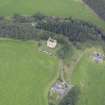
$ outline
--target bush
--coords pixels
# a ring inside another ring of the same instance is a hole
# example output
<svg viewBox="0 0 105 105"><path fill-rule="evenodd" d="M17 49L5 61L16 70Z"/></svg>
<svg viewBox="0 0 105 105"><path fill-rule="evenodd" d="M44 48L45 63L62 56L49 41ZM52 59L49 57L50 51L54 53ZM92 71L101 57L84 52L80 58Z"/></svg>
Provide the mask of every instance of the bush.
<svg viewBox="0 0 105 105"><path fill-rule="evenodd" d="M58 104L61 105L76 105L76 104L79 98L80 92L80 91L79 87L76 87L76 86L72 88L69 92L64 98L65 99L61 100L62 101Z"/></svg>

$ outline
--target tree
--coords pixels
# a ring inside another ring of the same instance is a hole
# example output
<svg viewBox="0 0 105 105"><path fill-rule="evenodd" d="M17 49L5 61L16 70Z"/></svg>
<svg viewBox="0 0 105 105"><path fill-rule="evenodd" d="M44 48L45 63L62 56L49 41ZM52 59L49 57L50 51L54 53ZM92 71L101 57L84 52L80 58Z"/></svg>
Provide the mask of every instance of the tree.
<svg viewBox="0 0 105 105"><path fill-rule="evenodd" d="M80 92L80 91L79 87L75 86L69 91L69 92L61 101L59 104L60 105L76 105L77 102L79 98Z"/></svg>
<svg viewBox="0 0 105 105"><path fill-rule="evenodd" d="M63 45L57 52L58 57L63 60L68 56L70 50L70 46L66 44L67 45Z"/></svg>
<svg viewBox="0 0 105 105"><path fill-rule="evenodd" d="M39 12L34 15L33 16L35 20L35 21L39 21L43 19L45 16Z"/></svg>
<svg viewBox="0 0 105 105"><path fill-rule="evenodd" d="M97 26L90 24L92 23L89 23L79 20L68 19L68 21L66 18L66 20L62 18L61 18L57 20L54 18L49 19L49 17L46 18L42 20L44 21L40 21L36 26L36 28L41 29L55 33L61 35L68 37L69 40L72 41L84 42L88 40L92 40L93 41L97 40L101 38L103 34L101 30L96 27ZM45 21L47 22L44 22Z"/></svg>

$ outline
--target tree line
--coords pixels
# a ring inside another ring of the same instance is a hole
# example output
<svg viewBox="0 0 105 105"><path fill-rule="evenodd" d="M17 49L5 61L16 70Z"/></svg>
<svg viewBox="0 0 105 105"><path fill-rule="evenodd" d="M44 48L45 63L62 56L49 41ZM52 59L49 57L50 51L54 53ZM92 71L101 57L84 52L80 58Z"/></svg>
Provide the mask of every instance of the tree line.
<svg viewBox="0 0 105 105"><path fill-rule="evenodd" d="M46 16L42 14L39 13L32 16L23 16L16 14L12 17L9 19L5 19L5 17L0 16L0 37L5 37L21 39L26 40L34 39L35 40L45 39L45 40L49 38L50 37L56 38L59 42L64 43L68 40L72 42L85 42L89 40L95 41L103 39L104 41L105 39L105 34L98 28L94 25L90 23L85 22L80 20L76 20L71 18L65 18L50 16Z"/></svg>
<svg viewBox="0 0 105 105"><path fill-rule="evenodd" d="M97 14L103 19L105 20L105 0L83 0L85 3L89 5L89 7L93 9L96 13Z"/></svg>
<svg viewBox="0 0 105 105"><path fill-rule="evenodd" d="M36 28L41 29L52 32L57 34L61 34L67 37L69 37L67 38L71 41L77 41L82 42L90 40L93 40L94 41L102 39L104 37L104 33L98 28L94 25L90 23L85 22L80 20L75 20L71 18L63 18L49 17L45 17L39 21L36 26Z"/></svg>
<svg viewBox="0 0 105 105"><path fill-rule="evenodd" d="M58 105L76 105L79 99L80 91L79 87L75 86L76 87L73 87L63 99L62 99Z"/></svg>

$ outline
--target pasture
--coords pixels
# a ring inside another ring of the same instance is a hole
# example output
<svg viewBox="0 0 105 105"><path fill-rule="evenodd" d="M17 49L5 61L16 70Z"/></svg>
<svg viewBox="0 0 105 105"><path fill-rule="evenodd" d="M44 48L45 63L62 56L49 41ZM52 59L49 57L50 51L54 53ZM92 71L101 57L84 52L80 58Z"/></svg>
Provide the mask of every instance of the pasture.
<svg viewBox="0 0 105 105"><path fill-rule="evenodd" d="M75 68L75 69L72 76L72 83L79 87L80 88L80 92L79 99L76 105L105 105L105 62L103 63L97 63L93 61L90 57L91 53L97 49L92 50L94 49L90 50L88 50L81 59L80 61Z"/></svg>
<svg viewBox="0 0 105 105"><path fill-rule="evenodd" d="M104 28L105 26L105 22L100 19L86 4L84 4L82 0L0 0L0 15L6 16L10 16L15 14L28 15L32 15L38 12L40 12L46 15L58 16L71 17L76 18L87 21L91 22L97 25L102 28Z"/></svg>
<svg viewBox="0 0 105 105"><path fill-rule="evenodd" d="M48 105L48 90L53 81L55 81L57 77L58 64L58 60L57 58L53 56L49 56L46 54L39 52L38 49L36 42L28 41L22 41L10 40L6 40L0 39L0 105Z"/></svg>

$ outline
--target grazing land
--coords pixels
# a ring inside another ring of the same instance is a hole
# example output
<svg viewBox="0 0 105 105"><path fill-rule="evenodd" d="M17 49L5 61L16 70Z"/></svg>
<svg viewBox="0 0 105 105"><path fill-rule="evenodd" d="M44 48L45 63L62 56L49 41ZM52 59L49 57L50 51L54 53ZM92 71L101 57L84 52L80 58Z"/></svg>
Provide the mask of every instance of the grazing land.
<svg viewBox="0 0 105 105"><path fill-rule="evenodd" d="M105 103L105 96L104 98L105 92L105 86L104 82L105 78L105 62L103 63L97 63L90 58L91 54L95 51L97 51L97 50L97 49L92 48L94 49L92 49L87 51L81 59L80 61L75 68L75 69L72 76L72 80L73 84L74 84L80 88L80 94L79 99L76 105L100 105L98 104L104 105ZM98 51L100 51L101 53L101 50L98 50Z"/></svg>
<svg viewBox="0 0 105 105"><path fill-rule="evenodd" d="M38 51L38 48L36 42L28 41L24 41L6 40L2 39L1 41L0 39L0 105L48 105L48 99L47 94L48 96L48 90L52 82L57 79L58 62L57 58L53 56L49 56Z"/></svg>
<svg viewBox="0 0 105 105"><path fill-rule="evenodd" d="M0 0L0 15L6 16L10 16L16 14L26 15L30 15L35 14L35 13L40 12L46 15L58 16L71 17L76 18L87 21L91 22L98 25L98 26L102 28L103 27L105 26L105 22L103 21L98 17L96 15L89 7L82 2L82 0Z"/></svg>

